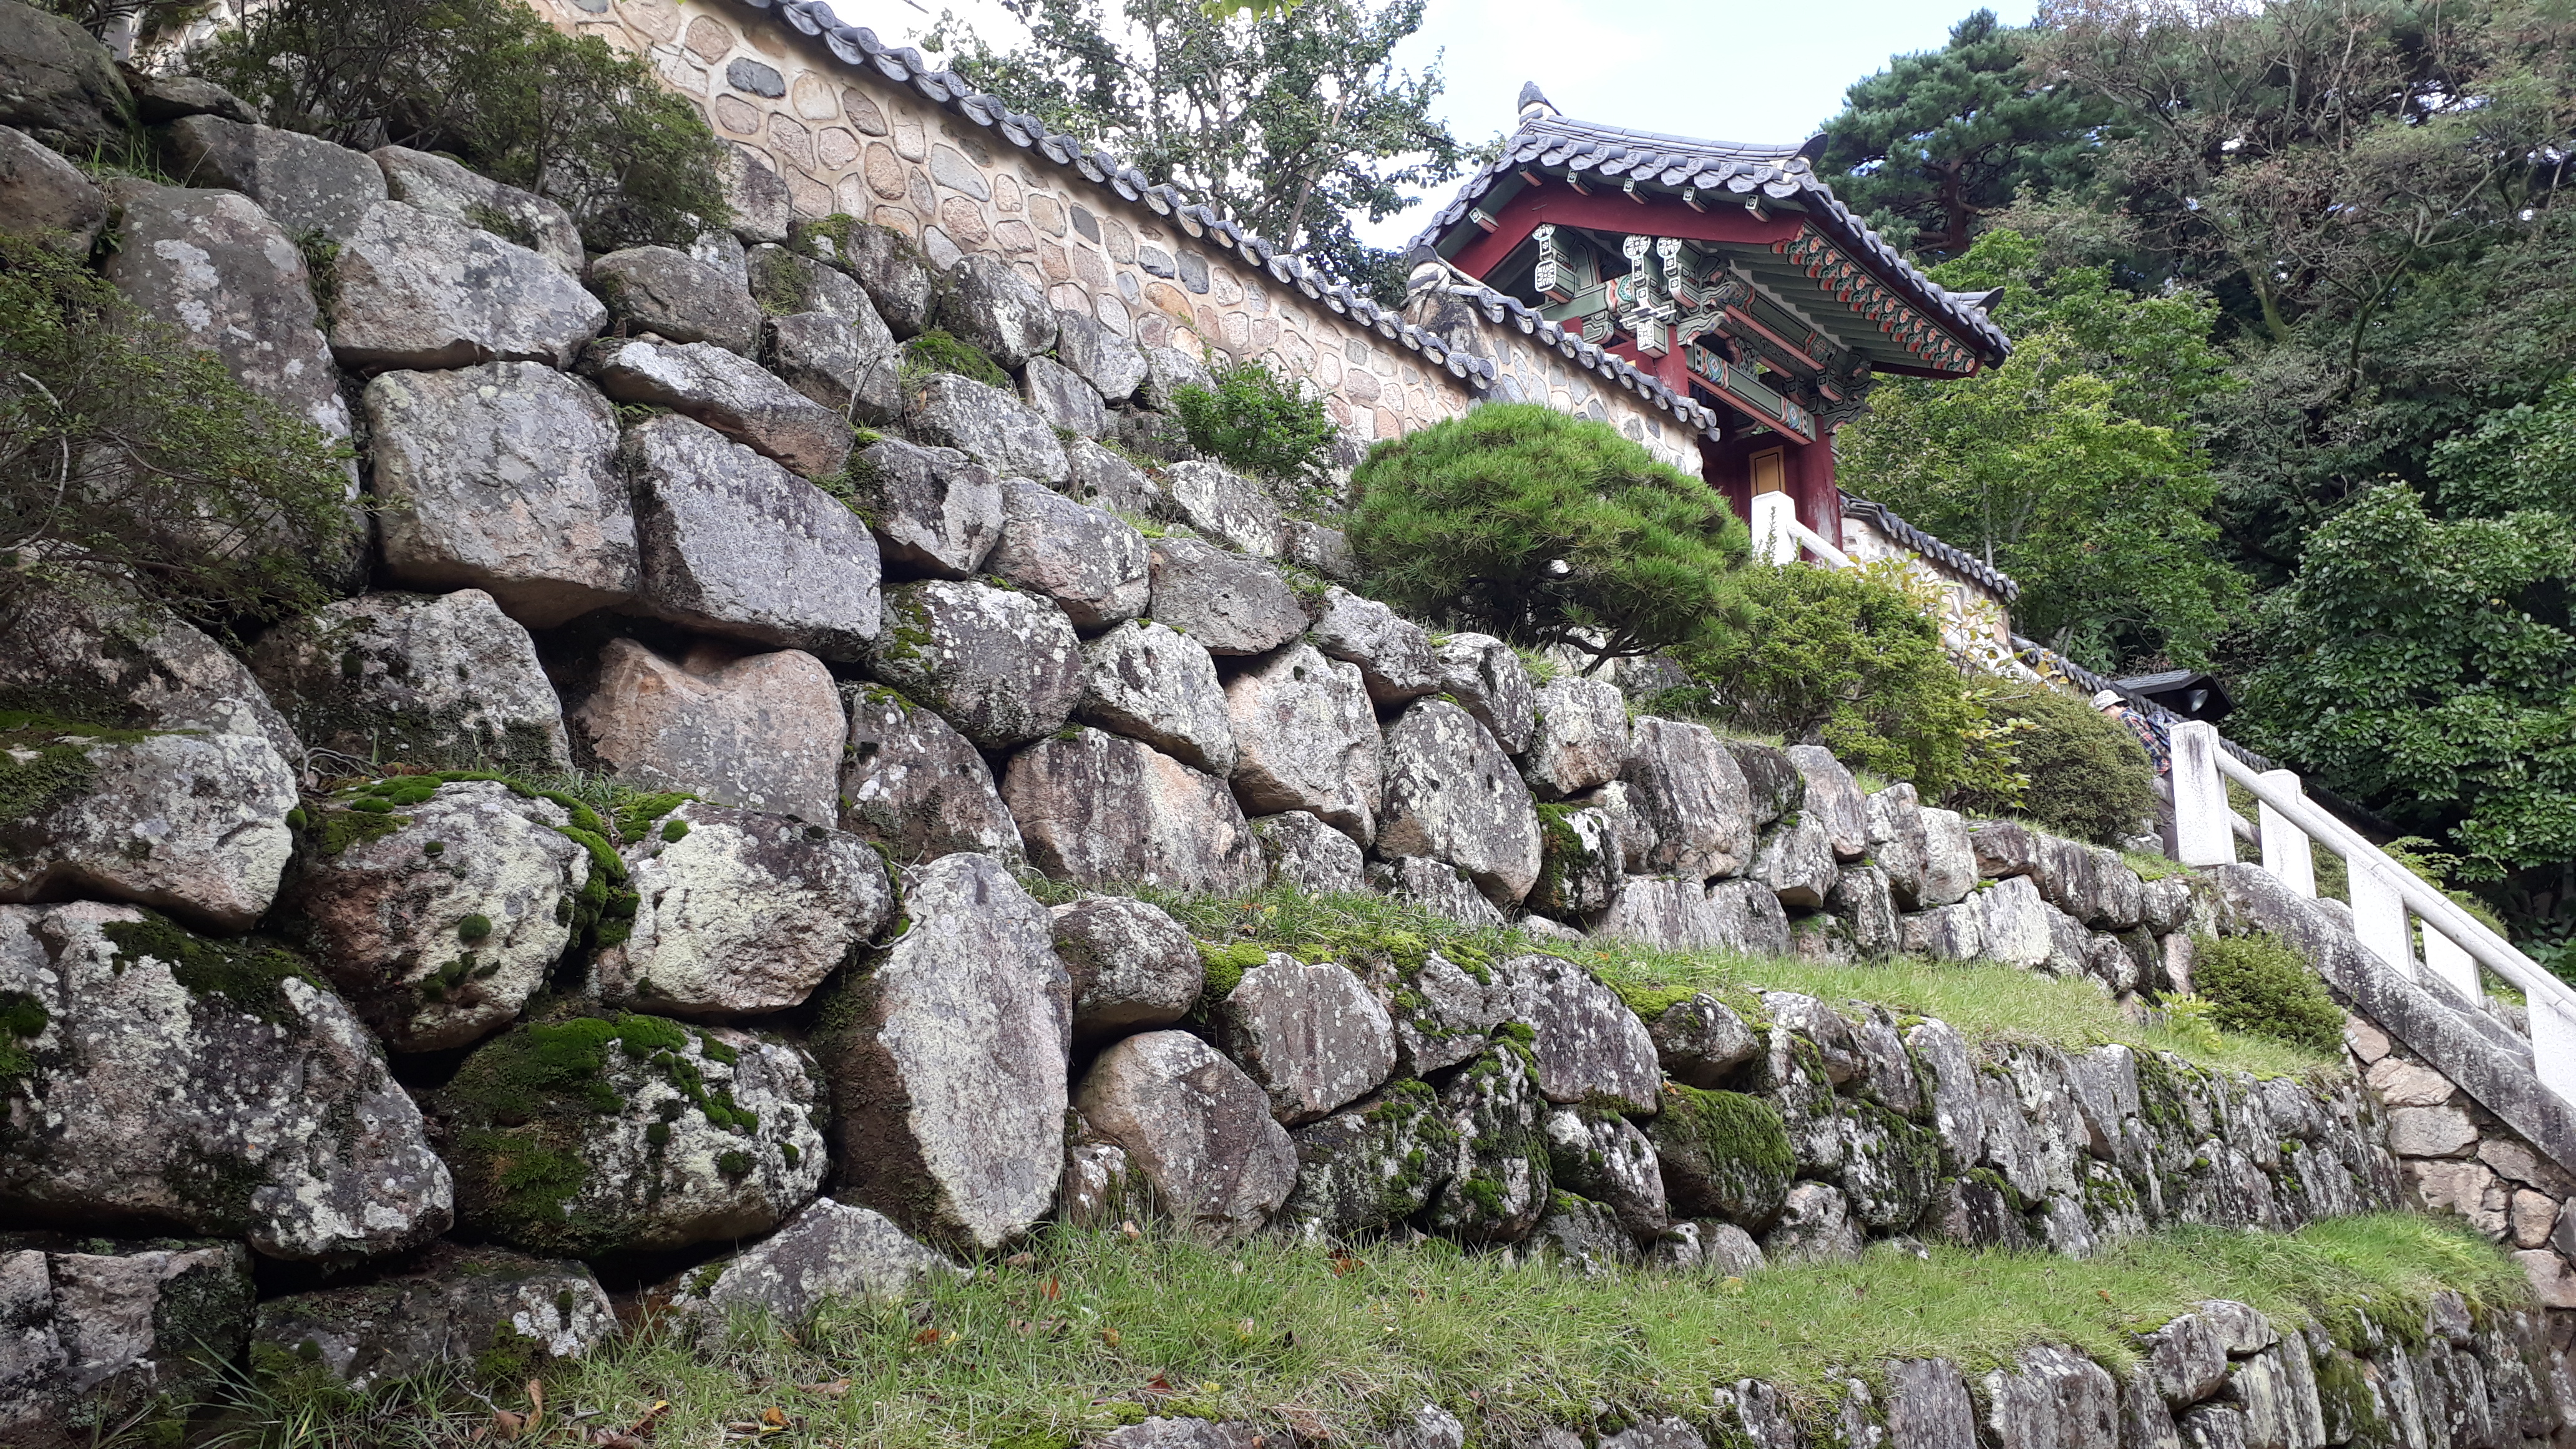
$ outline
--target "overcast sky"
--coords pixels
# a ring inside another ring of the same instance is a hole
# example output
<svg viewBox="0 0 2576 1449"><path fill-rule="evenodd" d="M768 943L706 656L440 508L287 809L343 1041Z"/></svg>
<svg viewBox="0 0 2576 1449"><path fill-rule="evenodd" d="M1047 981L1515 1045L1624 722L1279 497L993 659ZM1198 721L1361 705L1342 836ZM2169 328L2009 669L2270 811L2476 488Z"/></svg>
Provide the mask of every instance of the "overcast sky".
<svg viewBox="0 0 2576 1449"><path fill-rule="evenodd" d="M1883 66L1892 54L1937 48L1974 0L1477 0L1429 0L1424 27L1398 50L1399 65L1416 72L1438 62L1446 81L1441 110L1454 133L1472 142L1511 128L1519 86L1534 79L1565 115L1638 129L1745 142L1791 142L1807 137L1840 108L1844 87ZM832 0L844 20L915 41L945 5L968 17L998 47L1026 35L989 0ZM1447 196L1444 192L1362 233L1374 245L1402 243ZM2008 24L2028 23L2036 0L1991 0L1991 8Z"/></svg>

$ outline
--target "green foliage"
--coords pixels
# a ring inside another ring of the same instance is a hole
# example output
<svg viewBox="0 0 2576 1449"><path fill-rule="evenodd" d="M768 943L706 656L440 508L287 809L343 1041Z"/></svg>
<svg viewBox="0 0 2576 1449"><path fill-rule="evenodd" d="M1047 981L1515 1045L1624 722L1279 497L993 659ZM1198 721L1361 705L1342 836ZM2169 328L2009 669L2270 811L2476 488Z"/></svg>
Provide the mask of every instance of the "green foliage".
<svg viewBox="0 0 2576 1449"><path fill-rule="evenodd" d="M1492 404L1375 446L1353 477L1360 501L1346 528L1356 556L1372 572L1376 596L1420 613L1446 612L1517 642L1541 647L1562 644L1603 659L1643 654L1726 629L1743 618L1742 566L1749 553L1748 535L1720 495L1698 479L1662 464L1613 428L1534 404Z"/></svg>
<svg viewBox="0 0 2576 1449"><path fill-rule="evenodd" d="M1107 147L1150 177L1206 200L1253 232L1338 274L1393 305L1401 301L1405 268L1398 253L1367 246L1355 233L1358 220L1383 221L1413 203L1415 188L1434 187L1460 174L1468 153L1435 113L1441 85L1437 64L1417 75L1396 67L1391 53L1421 26L1425 0L1307 0L1237 21L1213 16L1196 0L1004 0L1004 7L1029 32L1026 44L1000 53L951 14L923 42L934 53L955 44L953 64L968 80L1056 127Z"/></svg>
<svg viewBox="0 0 2576 1449"><path fill-rule="evenodd" d="M1897 580L1879 572L1788 566L1750 568L1740 578L1748 610L1741 630L1695 640L1675 651L1676 658L1705 688L1713 709L1741 728L1827 746L1849 765L1912 781L1927 799L1970 784L1998 797L2011 795L2016 783L2003 745L1992 729L1980 697L1949 658L1923 599L1910 595Z"/></svg>
<svg viewBox="0 0 2576 1449"><path fill-rule="evenodd" d="M2039 687L1995 689L1985 696L1991 716L2016 724L2006 739L2025 784L2013 799L1970 788L1947 802L1967 812L1992 815L2017 814L2052 832L2113 847L2152 817L2158 802L2154 770L2136 736L2071 695Z"/></svg>
<svg viewBox="0 0 2576 1449"><path fill-rule="evenodd" d="M2207 343L2212 311L2191 296L2132 299L2113 291L2106 271L2074 268L2035 281L2036 250L2016 232L1991 232L1935 278L1963 291L2007 282L2033 298L2009 315L2017 349L2008 363L1963 381L1892 380L1873 390L1872 413L1842 434L1843 486L1895 508L1911 522L1983 558L2016 579L2024 592L2011 609L2016 629L2091 667L2112 671L2129 659L2162 655L2187 663L2206 663L2241 592L2241 583L2215 552L2216 529L2207 516L2217 488L2186 424L2189 409L2217 391L2219 359Z"/></svg>
<svg viewBox="0 0 2576 1449"><path fill-rule="evenodd" d="M902 370L911 374L952 373L1007 391L1013 388L1009 377L984 351L942 329L932 328L905 342Z"/></svg>
<svg viewBox="0 0 2576 1449"><path fill-rule="evenodd" d="M304 1021L285 989L287 980L298 980L326 995L329 990L302 959L275 942L256 938L224 939L200 936L179 926L157 912L146 910L143 920L102 924L100 931L117 949L112 963L120 970L147 957L166 964L175 982L196 997L220 997L229 1007L294 1032Z"/></svg>
<svg viewBox="0 0 2576 1449"><path fill-rule="evenodd" d="M1818 166L1844 201L1899 243L1938 259L1965 253L1978 218L2009 206L2025 188L2046 191L2081 182L2092 171L2097 145L2095 132L2110 110L2100 97L2040 79L2025 62L2029 32L2003 26L1991 10L1981 8L1954 25L1942 50L1893 57L1887 68L1849 87L1843 112L1826 125L1827 146Z"/></svg>
<svg viewBox="0 0 2576 1449"><path fill-rule="evenodd" d="M34 1056L23 1043L42 1035L50 1024L50 1015L39 998L22 991L0 991L0 1099L4 1099L17 1083L31 1077L36 1067Z"/></svg>
<svg viewBox="0 0 2576 1449"><path fill-rule="evenodd" d="M356 514L346 446L237 383L214 354L191 347L172 329L139 315L118 290L77 264L18 239L0 237L0 532L0 609L7 609L35 568L54 583L103 597L141 588L195 618L276 617L316 607L331 595L325 572L350 554Z"/></svg>
<svg viewBox="0 0 2576 1449"><path fill-rule="evenodd" d="M747 1319L698 1343L676 1333L629 1334L547 1370L547 1405L621 1405L629 1416L657 1403L656 1443L704 1444L782 1404L797 1427L781 1438L914 1449L1081 1445L1149 1414L1239 1422L1273 1442L1389 1443L1422 1403L1450 1409L1480 1446L1528 1442L1546 1425L1607 1439L1617 1426L1673 1416L1719 1437L1706 1386L1754 1376L1779 1384L1798 1405L1827 1404L1860 1365L1935 1356L1979 1372L2038 1343L2065 1344L2126 1378L2138 1363L2138 1332L2216 1298L2245 1302L2283 1327L2368 1317L2392 1339L2418 1333L2435 1292L2461 1291L2476 1311L2529 1301L2519 1266L2458 1221L2386 1212L2330 1219L2289 1234L2190 1227L2117 1239L2089 1259L1933 1245L1921 1255L1887 1244L1852 1262L1775 1267L1732 1282L1625 1269L1574 1274L1524 1254L1464 1253L1439 1240L1335 1247L1272 1233L1225 1245L1152 1229L1137 1237L1048 1226L1010 1259L931 1279L901 1298L839 1297L795 1330ZM490 1423L493 1399L467 1394L456 1365L368 1389L243 1406L242 1421L304 1425L312 1442L406 1449L458 1442Z"/></svg>
<svg viewBox="0 0 2576 1449"><path fill-rule="evenodd" d="M720 180L724 148L692 103L661 86L645 59L620 53L595 36L568 36L512 0L282 0L255 8L187 60L260 111L268 122L367 150L388 143L452 153L486 176L544 195L566 207L589 247L603 251L645 243L681 244L731 219Z"/></svg>
<svg viewBox="0 0 2576 1449"><path fill-rule="evenodd" d="M2267 1037L2322 1054L2340 1050L2345 1013L2335 1004L2310 963L2288 944L2268 935L2194 938L2192 981L2196 993L2212 1004L2211 1019L2218 1028Z"/></svg>
<svg viewBox="0 0 2576 1449"><path fill-rule="evenodd" d="M1304 390L1257 362L1245 362L1217 371L1213 390L1187 384L1174 390L1173 406L1191 447L1239 471L1292 484L1310 483L1322 474L1335 430L1320 392Z"/></svg>

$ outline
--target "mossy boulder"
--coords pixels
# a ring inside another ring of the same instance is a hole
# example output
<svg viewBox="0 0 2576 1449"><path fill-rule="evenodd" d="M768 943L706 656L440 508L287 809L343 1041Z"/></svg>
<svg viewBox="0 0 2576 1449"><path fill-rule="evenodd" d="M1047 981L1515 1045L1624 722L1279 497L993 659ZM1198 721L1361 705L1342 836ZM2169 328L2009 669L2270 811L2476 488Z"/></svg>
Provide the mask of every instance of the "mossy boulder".
<svg viewBox="0 0 2576 1449"><path fill-rule="evenodd" d="M1784 1205L1795 1166L1789 1137L1777 1108L1760 1098L1740 1093L1704 1090L1672 1084L1665 1086L1665 1108L1647 1130L1659 1160L1664 1188L1674 1209L1685 1214L1721 1217L1757 1229L1775 1219Z"/></svg>
<svg viewBox="0 0 2576 1449"><path fill-rule="evenodd" d="M1484 1055L1460 1071L1440 1092L1441 1105L1456 1133L1457 1143L1447 1176L1423 1219L1434 1230L1468 1243L1512 1243L1526 1237L1549 1206L1553 1190L1547 1144L1541 1128L1547 1101L1539 1090L1538 1067L1524 1034L1505 1029Z"/></svg>
<svg viewBox="0 0 2576 1449"><path fill-rule="evenodd" d="M580 1357L614 1332L617 1323L610 1302L588 1269L579 1264L530 1257L496 1248L442 1243L379 1279L272 1298L259 1306L251 1353L254 1367L275 1374L319 1373L358 1390L457 1361L476 1382L513 1388L553 1360Z"/></svg>
<svg viewBox="0 0 2576 1449"><path fill-rule="evenodd" d="M1552 1179L1561 1186L1610 1209L1628 1234L1639 1241L1651 1241L1669 1226L1671 1214L1655 1151L1646 1135L1619 1113L1596 1107L1559 1107L1549 1114L1543 1129L1549 1145Z"/></svg>
<svg viewBox="0 0 2576 1449"><path fill-rule="evenodd" d="M1911 1228L1928 1207L1938 1185L1941 1159L1939 1138L1935 1134L1872 1102L1848 1103L1839 1123L1845 1145L1841 1181L1853 1218L1871 1230L1897 1233Z"/></svg>
<svg viewBox="0 0 2576 1449"><path fill-rule="evenodd" d="M365 762L402 762L444 768L488 767L539 772L568 769L570 758L561 705L536 656L530 634L479 588L444 594L370 594L342 601L279 626L252 648L251 667L308 746L327 748Z"/></svg>
<svg viewBox="0 0 2576 1449"><path fill-rule="evenodd" d="M248 1251L239 1243L189 1239L114 1239L53 1232L0 1233L0 1323L8 1326L6 1346L0 1349L0 1442L29 1446L88 1445L141 1425L136 1443L174 1442L190 1405L218 1392L250 1332L255 1294Z"/></svg>
<svg viewBox="0 0 2576 1449"><path fill-rule="evenodd" d="M1285 1229L1312 1241L1342 1241L1383 1230L1423 1210L1453 1168L1459 1144L1458 1128L1444 1112L1438 1094L1426 1082L1407 1080L1390 1084L1384 1091L1292 1133L1298 1160L1296 1187L1274 1219Z"/></svg>
<svg viewBox="0 0 2576 1449"><path fill-rule="evenodd" d="M523 1024L483 1044L430 1100L447 1158L457 1172L459 1224L471 1233L539 1254L592 1258L622 1251L659 1251L753 1235L774 1227L815 1194L826 1168L817 1076L803 1053L772 1036L629 1014L568 1016Z"/></svg>

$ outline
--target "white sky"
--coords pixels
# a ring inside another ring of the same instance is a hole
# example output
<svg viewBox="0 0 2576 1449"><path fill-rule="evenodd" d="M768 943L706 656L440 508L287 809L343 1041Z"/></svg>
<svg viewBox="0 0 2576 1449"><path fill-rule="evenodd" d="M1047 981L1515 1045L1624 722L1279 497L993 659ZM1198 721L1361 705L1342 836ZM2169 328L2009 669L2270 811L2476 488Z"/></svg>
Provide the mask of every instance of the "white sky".
<svg viewBox="0 0 2576 1449"><path fill-rule="evenodd" d="M1801 141L1840 109L1844 87L1882 67L1892 54L1938 48L1953 23L1978 6L1975 0L1521 0L1429 0L1424 27L1398 50L1399 65L1417 72L1438 60L1446 82L1440 106L1454 134L1473 142L1511 128L1518 88L1535 79L1562 114L1636 129L1745 142ZM968 18L998 47L1023 39L1026 33L990 0L832 0L844 22L870 26L885 38L911 44L946 7ZM1361 231L1376 246L1399 245L1448 197L1445 188L1407 212ZM2037 0L1987 0L2005 24L2028 24Z"/></svg>

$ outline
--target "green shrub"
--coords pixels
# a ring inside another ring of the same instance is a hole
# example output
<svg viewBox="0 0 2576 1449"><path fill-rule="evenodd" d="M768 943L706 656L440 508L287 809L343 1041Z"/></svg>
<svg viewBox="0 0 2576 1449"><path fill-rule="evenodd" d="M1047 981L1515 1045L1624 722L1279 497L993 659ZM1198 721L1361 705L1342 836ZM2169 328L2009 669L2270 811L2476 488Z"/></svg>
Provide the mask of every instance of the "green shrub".
<svg viewBox="0 0 2576 1449"><path fill-rule="evenodd" d="M514 0L273 0L188 57L189 66L248 101L270 123L366 150L389 143L454 154L481 174L546 196L567 208L589 247L602 251L646 243L682 244L730 219L720 179L725 148L690 102L662 88L644 59L620 54L595 36L567 37Z"/></svg>
<svg viewBox="0 0 2576 1449"><path fill-rule="evenodd" d="M1191 447L1241 472L1294 484L1312 481L1322 474L1335 429L1320 394L1308 395L1258 362L1245 362L1216 372L1214 389L1184 386L1174 390L1174 409Z"/></svg>
<svg viewBox="0 0 2576 1449"><path fill-rule="evenodd" d="M1956 809L1985 814L2016 813L2054 833L2113 846L2155 812L2158 801L2154 770L2134 733L2091 708L2084 700L2039 686L1995 691L1987 705L1994 717L2013 723L2008 745L2026 782L2016 801L1997 792L1970 788L1955 793L1950 802Z"/></svg>
<svg viewBox="0 0 2576 1449"><path fill-rule="evenodd" d="M2329 1055L2340 1050L2345 1013L2334 1003L2311 965L2293 948L2269 934L2221 938L2195 937L2191 976L2195 993L2211 1003L2211 1018L2220 1029L2258 1035Z"/></svg>
<svg viewBox="0 0 2576 1449"><path fill-rule="evenodd" d="M1360 500L1346 530L1355 553L1374 578L1373 595L1416 612L1443 613L1533 648L1563 643L1601 659L1647 654L1734 624L1744 612L1739 574L1749 552L1747 532L1720 495L1698 479L1666 465L1606 424L1573 418L1536 404L1492 404L1376 446L1353 476Z"/></svg>
<svg viewBox="0 0 2576 1449"><path fill-rule="evenodd" d="M1744 729L1827 746L1850 766L1913 782L1927 799L1974 780L1990 790L2009 791L2015 782L1981 698L1944 651L1934 621L1897 581L1877 573L1789 565L1747 569L1740 582L1747 604L1745 628L1693 642L1674 654L1700 685L1703 711Z"/></svg>
<svg viewBox="0 0 2576 1449"><path fill-rule="evenodd" d="M91 593L129 593L138 587L201 619L284 615L315 607L331 595L320 569L350 556L357 526L344 444L240 385L215 356L134 310L123 294L79 265L17 239L0 238L0 500L0 610L28 583L39 555L48 581Z"/></svg>
<svg viewBox="0 0 2576 1449"><path fill-rule="evenodd" d="M916 375L931 373L952 373L1007 391L1012 389L1012 381L1005 371L980 349L944 330L933 328L905 342L902 371Z"/></svg>

